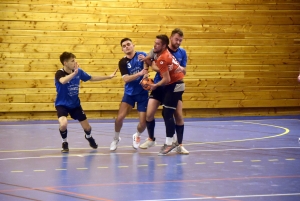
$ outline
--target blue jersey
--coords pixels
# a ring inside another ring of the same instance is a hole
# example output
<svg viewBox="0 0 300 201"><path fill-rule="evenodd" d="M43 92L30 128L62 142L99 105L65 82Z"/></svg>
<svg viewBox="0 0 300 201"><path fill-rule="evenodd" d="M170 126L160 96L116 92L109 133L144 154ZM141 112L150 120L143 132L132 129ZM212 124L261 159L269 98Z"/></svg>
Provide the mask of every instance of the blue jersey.
<svg viewBox="0 0 300 201"><path fill-rule="evenodd" d="M180 47L175 51L172 50L168 47L169 52L173 55L182 67L186 67L187 61L187 56L186 51L182 48ZM159 73L160 72L157 72L154 78L154 83L157 83L162 79Z"/></svg>
<svg viewBox="0 0 300 201"><path fill-rule="evenodd" d="M55 83L57 94L55 102L55 106L64 106L68 108L75 108L80 106L80 100L78 96L79 92L79 88L80 80L85 81L91 80L91 76L79 68L78 70L78 74L69 81L69 82L65 84L59 83L59 79L68 75L70 74L66 73L63 69L58 70L55 75Z"/></svg>
<svg viewBox="0 0 300 201"><path fill-rule="evenodd" d="M136 52L133 58L131 59L127 58L126 56L122 58L119 62L119 67L122 77L125 75L132 75L137 73L143 70L144 66L143 67L144 63L138 59L138 55L141 54L145 56L146 56L146 53L142 52ZM126 83L125 86L124 93L128 95L147 94L148 94L148 91L144 90L141 85L140 82L142 80L143 76L141 76L135 80Z"/></svg>

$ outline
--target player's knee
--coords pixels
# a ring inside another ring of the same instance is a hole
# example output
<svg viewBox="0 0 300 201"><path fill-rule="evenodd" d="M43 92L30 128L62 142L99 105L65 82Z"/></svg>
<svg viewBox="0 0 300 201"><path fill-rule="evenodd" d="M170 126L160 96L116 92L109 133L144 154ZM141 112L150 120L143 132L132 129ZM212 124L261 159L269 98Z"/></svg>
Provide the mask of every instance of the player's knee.
<svg viewBox="0 0 300 201"><path fill-rule="evenodd" d="M174 109L166 108L164 107L162 111L162 115L165 121L166 120L172 119L174 121L173 117L174 113Z"/></svg>
<svg viewBox="0 0 300 201"><path fill-rule="evenodd" d="M60 117L59 120L60 129L61 131L65 131L67 128L67 118L63 117Z"/></svg>
<svg viewBox="0 0 300 201"><path fill-rule="evenodd" d="M175 119L177 125L183 125L184 123L183 116L181 115L174 115Z"/></svg>

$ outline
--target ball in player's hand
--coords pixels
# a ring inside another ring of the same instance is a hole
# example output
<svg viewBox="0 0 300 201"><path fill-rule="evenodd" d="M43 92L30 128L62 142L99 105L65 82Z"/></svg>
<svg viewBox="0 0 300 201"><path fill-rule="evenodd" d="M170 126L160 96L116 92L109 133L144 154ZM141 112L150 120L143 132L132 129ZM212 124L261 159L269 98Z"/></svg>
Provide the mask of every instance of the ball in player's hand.
<svg viewBox="0 0 300 201"><path fill-rule="evenodd" d="M141 82L141 84L143 88L143 89L148 90L152 89L150 88L152 87L148 84L154 84L154 82L151 78L147 77L148 78L143 78Z"/></svg>

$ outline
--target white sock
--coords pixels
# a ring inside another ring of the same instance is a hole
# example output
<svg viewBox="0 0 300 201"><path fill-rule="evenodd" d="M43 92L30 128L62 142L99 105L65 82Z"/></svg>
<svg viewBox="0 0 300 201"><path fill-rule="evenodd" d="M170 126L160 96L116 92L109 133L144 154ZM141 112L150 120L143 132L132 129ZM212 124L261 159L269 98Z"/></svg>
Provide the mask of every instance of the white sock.
<svg viewBox="0 0 300 201"><path fill-rule="evenodd" d="M115 136L114 137L115 139L119 139L120 132L115 132Z"/></svg>
<svg viewBox="0 0 300 201"><path fill-rule="evenodd" d="M63 139L62 138L62 142L67 142L67 138Z"/></svg>
<svg viewBox="0 0 300 201"><path fill-rule="evenodd" d="M134 135L137 137L140 137L141 135L141 133L137 131Z"/></svg>
<svg viewBox="0 0 300 201"><path fill-rule="evenodd" d="M86 133L86 138L88 138L92 137L91 133L90 135L88 135Z"/></svg>
<svg viewBox="0 0 300 201"><path fill-rule="evenodd" d="M166 137L166 144L168 145L172 145L173 139L172 137Z"/></svg>
<svg viewBox="0 0 300 201"><path fill-rule="evenodd" d="M176 132L173 136L173 143L176 143L177 141L177 136Z"/></svg>

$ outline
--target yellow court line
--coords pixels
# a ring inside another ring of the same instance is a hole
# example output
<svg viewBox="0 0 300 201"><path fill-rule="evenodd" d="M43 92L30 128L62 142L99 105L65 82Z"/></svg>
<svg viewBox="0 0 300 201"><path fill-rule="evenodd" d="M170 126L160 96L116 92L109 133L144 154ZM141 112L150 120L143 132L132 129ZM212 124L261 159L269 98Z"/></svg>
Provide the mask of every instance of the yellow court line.
<svg viewBox="0 0 300 201"><path fill-rule="evenodd" d="M197 162L199 163L194 163L197 164L206 164L206 162Z"/></svg>
<svg viewBox="0 0 300 201"><path fill-rule="evenodd" d="M118 168L128 168L130 166L118 166Z"/></svg>
<svg viewBox="0 0 300 201"><path fill-rule="evenodd" d="M216 164L224 164L226 162L213 162Z"/></svg>
<svg viewBox="0 0 300 201"><path fill-rule="evenodd" d="M284 160L290 160L288 161L296 160L293 158L288 158Z"/></svg>
<svg viewBox="0 0 300 201"><path fill-rule="evenodd" d="M251 162L261 162L261 160L251 160Z"/></svg>
<svg viewBox="0 0 300 201"><path fill-rule="evenodd" d="M96 167L100 169L105 169L109 167Z"/></svg>
<svg viewBox="0 0 300 201"><path fill-rule="evenodd" d="M32 170L35 172L45 172L47 170Z"/></svg>
<svg viewBox="0 0 300 201"><path fill-rule="evenodd" d="M291 131L287 128L283 127L269 124L265 124L247 121L232 121L246 124L253 124L257 125L273 127L278 128L285 130L283 133L277 134L275 135L258 138L251 138L236 140L219 141L213 142L204 142L188 143L184 144L185 146L192 145L211 144L229 143L236 142L240 142L249 141L266 139L278 137L288 134ZM60 151L62 149L36 149L34 150L8 150L0 151L0 153L22 152L26 152L45 151L49 151L58 150ZM77 148L73 150L90 150L90 148ZM132 146L122 146L118 148L127 148ZM110 147L98 147L99 149L102 148L108 149ZM229 122L233 122L231 121L226 121ZM99 152L98 154L100 155ZM104 153L103 155L105 155ZM70 154L69 155L70 157Z"/></svg>
<svg viewBox="0 0 300 201"><path fill-rule="evenodd" d="M273 138L282 136L287 134L291 131L289 129L284 127L268 124L264 124L253 122L238 121L234 121L234 122L238 122L248 124L254 124L264 126L266 126L278 128L285 130L285 132L275 135L269 136L258 138L250 138L238 140L229 140L225 141L211 142L191 143L184 144L185 146L188 145L208 144L217 144L221 143L236 142L241 142L248 141L259 140Z"/></svg>
<svg viewBox="0 0 300 201"><path fill-rule="evenodd" d="M68 169L66 169L54 169L58 171L64 171Z"/></svg>
<svg viewBox="0 0 300 201"><path fill-rule="evenodd" d="M157 164L157 166L167 166L169 164Z"/></svg>
<svg viewBox="0 0 300 201"><path fill-rule="evenodd" d="M87 170L89 168L75 168L78 170Z"/></svg>

